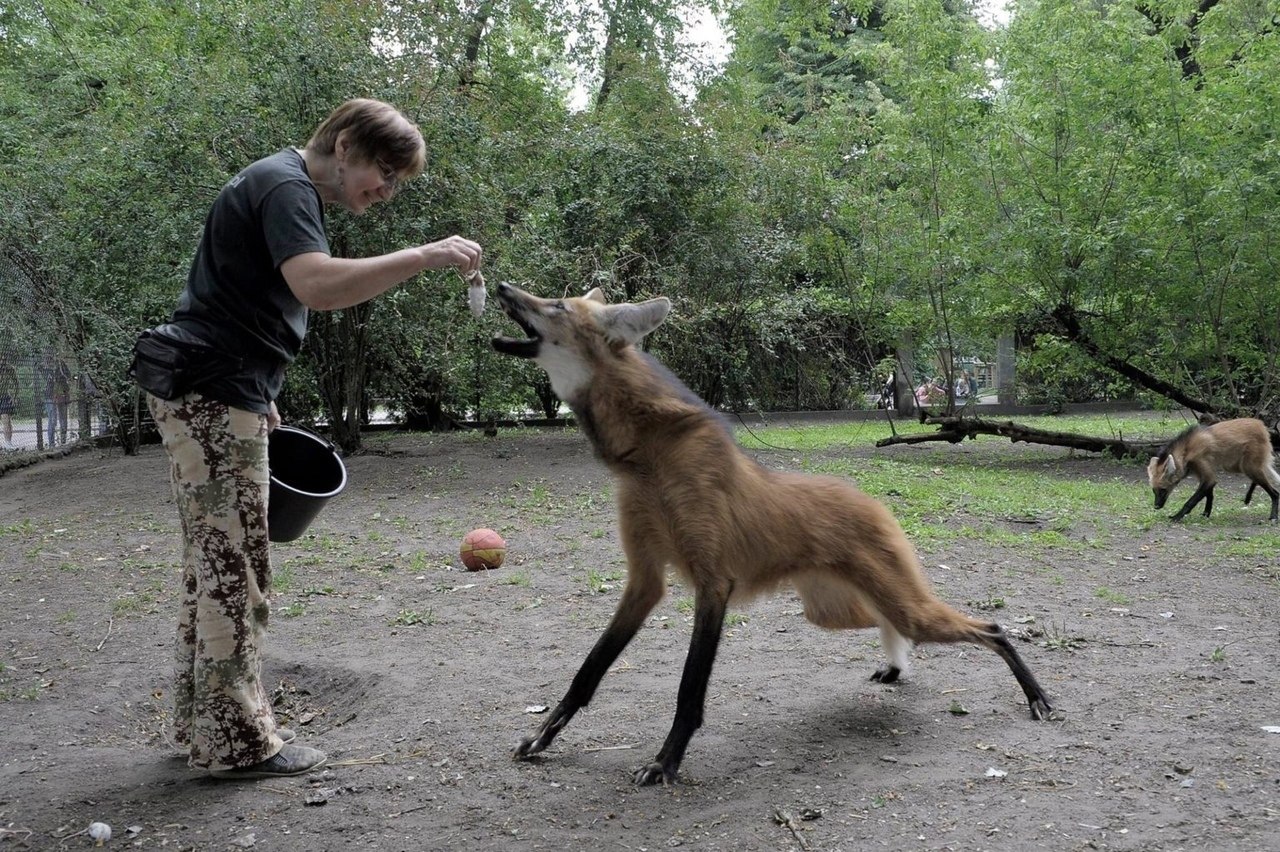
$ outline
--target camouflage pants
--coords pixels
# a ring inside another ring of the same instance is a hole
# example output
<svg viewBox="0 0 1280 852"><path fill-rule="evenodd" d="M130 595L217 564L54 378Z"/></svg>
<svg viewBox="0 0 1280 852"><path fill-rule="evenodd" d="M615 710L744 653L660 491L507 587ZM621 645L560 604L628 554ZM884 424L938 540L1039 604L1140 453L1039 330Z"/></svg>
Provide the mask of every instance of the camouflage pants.
<svg viewBox="0 0 1280 852"><path fill-rule="evenodd" d="M266 513L269 482L266 417L192 394L168 402L149 396L148 402L170 460L173 491L180 517L183 540L183 587L175 656L175 741L189 747L189 766L213 770L248 766L273 756L283 746L262 681L260 652L268 623L271 574Z"/></svg>

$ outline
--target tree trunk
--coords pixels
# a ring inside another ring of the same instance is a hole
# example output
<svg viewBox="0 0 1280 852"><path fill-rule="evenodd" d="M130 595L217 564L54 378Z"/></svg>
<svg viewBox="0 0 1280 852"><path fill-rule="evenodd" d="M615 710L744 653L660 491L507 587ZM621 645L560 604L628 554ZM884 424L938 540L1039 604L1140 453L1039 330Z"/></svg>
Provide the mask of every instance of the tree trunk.
<svg viewBox="0 0 1280 852"><path fill-rule="evenodd" d="M1014 335L1011 331L1000 336L997 342L997 354L994 380L997 390L997 398L999 403L1003 405L1011 405L1016 404L1016 348Z"/></svg>
<svg viewBox="0 0 1280 852"><path fill-rule="evenodd" d="M895 406L902 415L913 416L917 410L914 389L915 366L914 361L914 336L909 330L903 330L895 352L899 368L895 371Z"/></svg>
<svg viewBox="0 0 1280 852"><path fill-rule="evenodd" d="M1020 425L1011 421L1001 422L961 416L926 417L925 424L940 426L939 431L927 434L895 435L876 442L877 447L899 444L913 444L937 441L957 443L967 438L974 439L978 433L1008 437L1012 443L1025 442L1107 453L1117 458L1131 457L1144 459L1157 454L1166 441L1129 441L1095 437L1036 429Z"/></svg>
<svg viewBox="0 0 1280 852"><path fill-rule="evenodd" d="M333 442L348 454L358 451L361 446L360 420L359 416L368 365L368 319L372 309L369 302L339 311L321 314L314 318L308 337L308 347L314 359L320 392L328 418Z"/></svg>

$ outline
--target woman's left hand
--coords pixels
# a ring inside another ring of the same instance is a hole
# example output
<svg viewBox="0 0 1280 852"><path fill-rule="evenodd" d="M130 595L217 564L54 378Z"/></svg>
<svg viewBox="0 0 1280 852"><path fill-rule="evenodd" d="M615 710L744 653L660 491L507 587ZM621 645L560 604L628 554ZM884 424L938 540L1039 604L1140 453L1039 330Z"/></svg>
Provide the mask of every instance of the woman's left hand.
<svg viewBox="0 0 1280 852"><path fill-rule="evenodd" d="M267 414L267 428L268 434L281 424L281 419L275 402L271 401L269 405L269 410Z"/></svg>

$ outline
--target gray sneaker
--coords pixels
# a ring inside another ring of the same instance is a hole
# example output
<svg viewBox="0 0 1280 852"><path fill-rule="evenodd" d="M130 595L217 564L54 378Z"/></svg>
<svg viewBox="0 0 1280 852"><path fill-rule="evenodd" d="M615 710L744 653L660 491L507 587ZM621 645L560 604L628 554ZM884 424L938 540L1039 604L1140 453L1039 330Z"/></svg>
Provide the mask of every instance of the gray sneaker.
<svg viewBox="0 0 1280 852"><path fill-rule="evenodd" d="M300 745L288 744L274 756L251 766L224 770L214 770L209 773L214 778L232 780L284 777L300 775L322 767L327 761L326 754L316 749Z"/></svg>

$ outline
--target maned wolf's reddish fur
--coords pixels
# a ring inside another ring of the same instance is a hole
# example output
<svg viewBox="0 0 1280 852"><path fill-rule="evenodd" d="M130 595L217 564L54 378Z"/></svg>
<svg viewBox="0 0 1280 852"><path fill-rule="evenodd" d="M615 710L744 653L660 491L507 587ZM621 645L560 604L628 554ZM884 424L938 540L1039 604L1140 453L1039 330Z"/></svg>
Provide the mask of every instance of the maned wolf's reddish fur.
<svg viewBox="0 0 1280 852"><path fill-rule="evenodd" d="M1274 466L1273 451L1269 433L1262 421L1251 418L1240 418L1220 422L1207 426L1192 426L1174 438L1148 464L1149 483L1153 489L1156 509L1163 508L1174 486L1188 475L1195 475L1200 485L1179 511L1172 516L1173 521L1182 520L1203 498L1205 502L1204 517L1210 517L1218 471L1243 473L1251 479L1245 498L1246 506L1251 500L1255 487L1260 485L1272 499L1270 521L1277 521L1280 510L1280 478Z"/></svg>
<svg viewBox="0 0 1280 852"><path fill-rule="evenodd" d="M970 642L990 648L1004 659L1028 698L1032 719L1043 719L1050 702L998 624L968 618L936 599L900 526L885 507L840 479L769 471L742 454L718 416L667 371L633 345L664 321L671 304L664 297L639 304L606 305L598 290L583 298L544 300L509 285L498 286L497 301L528 335L527 339L494 338L499 352L535 360L548 372L556 394L570 405L599 456L617 477L621 539L628 561L628 578L618 609L560 702L535 735L520 742L514 756L527 757L545 749L579 709L588 704L601 679L665 593L667 566L673 566L696 593L695 621L670 734L653 762L637 771L636 783L674 782L689 739L702 722L705 695L728 603L790 584L798 591L807 619L827 629L879 627L889 660L871 679L892 683L905 668L914 642Z"/></svg>

